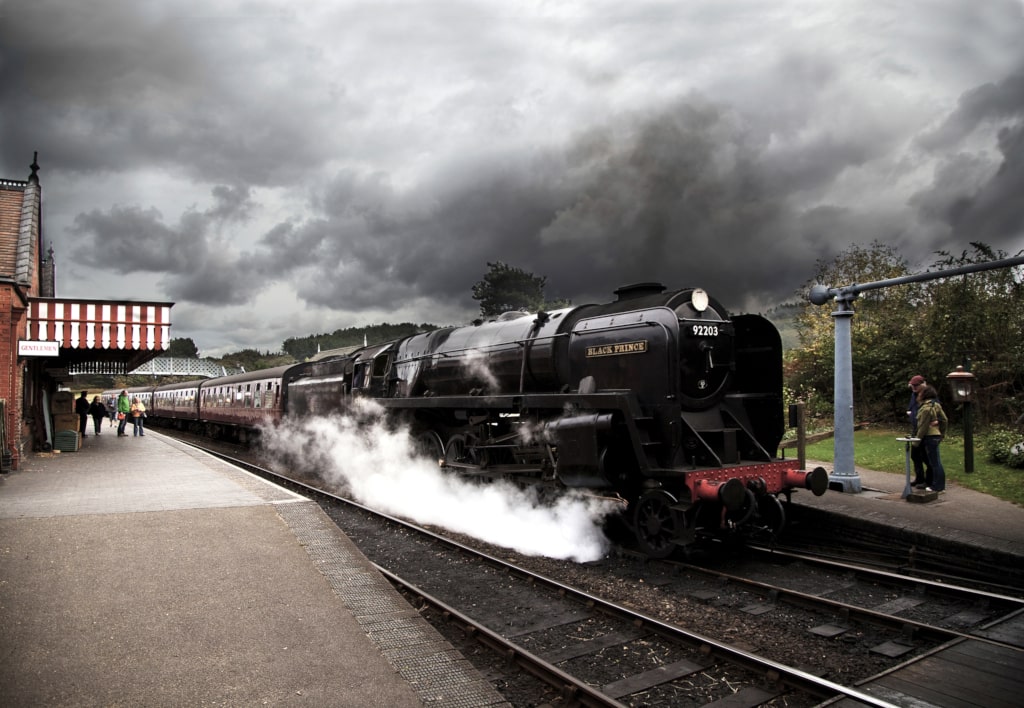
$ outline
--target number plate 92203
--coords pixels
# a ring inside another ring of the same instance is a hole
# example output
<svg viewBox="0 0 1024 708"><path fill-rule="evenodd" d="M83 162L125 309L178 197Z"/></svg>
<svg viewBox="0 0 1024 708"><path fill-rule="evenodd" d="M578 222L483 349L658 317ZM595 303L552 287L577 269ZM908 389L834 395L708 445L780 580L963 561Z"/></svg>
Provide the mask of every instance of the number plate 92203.
<svg viewBox="0 0 1024 708"><path fill-rule="evenodd" d="M717 337L723 332L718 324L710 323L688 323L685 328L686 334L692 337Z"/></svg>

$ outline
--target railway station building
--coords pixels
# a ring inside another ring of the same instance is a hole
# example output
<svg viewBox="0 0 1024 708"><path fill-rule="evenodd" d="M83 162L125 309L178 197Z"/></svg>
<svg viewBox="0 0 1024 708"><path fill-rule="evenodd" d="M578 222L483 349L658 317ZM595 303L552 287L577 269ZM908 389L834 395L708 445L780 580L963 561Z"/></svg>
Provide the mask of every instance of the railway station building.
<svg viewBox="0 0 1024 708"><path fill-rule="evenodd" d="M116 301L57 297L55 256L52 247L44 251L42 192L36 155L27 180L0 178L0 450L3 472L18 469L19 462L29 451L53 449L65 431L78 429L73 409L72 377L78 374L125 375L167 350L170 340L170 312L173 302Z"/></svg>

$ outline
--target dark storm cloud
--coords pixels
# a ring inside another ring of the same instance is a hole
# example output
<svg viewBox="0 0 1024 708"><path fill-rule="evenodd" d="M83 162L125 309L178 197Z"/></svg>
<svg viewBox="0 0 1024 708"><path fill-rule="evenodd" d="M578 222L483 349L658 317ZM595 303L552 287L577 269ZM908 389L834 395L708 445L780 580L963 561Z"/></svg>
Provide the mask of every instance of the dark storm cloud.
<svg viewBox="0 0 1024 708"><path fill-rule="evenodd" d="M346 101L343 90L313 93L287 84L276 67L275 43L298 31L285 11L278 11L275 36L251 35L246 15L221 17L177 11L174 3L151 6L114 0L69 3L59 0L5 2L0 30L1 105L18 107L18 112L0 112L0 128L4 132L2 162L25 160L10 150L36 149L47 157L47 168L86 172L162 167L181 172L185 177L254 184L278 184L293 180L326 158L332 133L326 117L339 112L357 114L360 108ZM307 139L313 129L321 135L321 143ZM288 101L275 100L276 92L287 92ZM237 42L245 51L224 51ZM259 77L255 87L249 77Z"/></svg>
<svg viewBox="0 0 1024 708"><path fill-rule="evenodd" d="M937 249L958 250L974 239L1013 251L1020 241L1021 141L1024 11L1019 0L913 0L891 5L803 0L704 0L525 4L478 0L287 3L282 0L207 0L202 4L112 0L6 0L0 7L0 177L24 179L34 150L40 151L47 231L60 263L82 266L59 289L63 297L92 294L100 283L132 279L132 296L175 300L181 323L220 342L196 341L202 347L276 347L283 339L375 318L446 322L474 316L471 288L498 259L548 278L547 295L582 302L605 300L622 283L659 280L670 286L703 285L734 309L766 309L792 296L820 260L879 239L921 262Z"/></svg>
<svg viewBox="0 0 1024 708"><path fill-rule="evenodd" d="M1018 71L998 83L987 83L966 92L960 97L956 110L945 119L938 129L922 136L920 140L923 147L930 150L936 150L955 146L984 122L1005 119L1018 119L1024 115L1024 66Z"/></svg>
<svg viewBox="0 0 1024 708"><path fill-rule="evenodd" d="M75 220L74 233L80 239L74 257L87 265L109 267L118 273L147 272L181 272L188 269L196 256L202 257L207 251L204 235L194 230L175 229L164 225L162 215L156 208L114 207L106 212L94 211L78 215Z"/></svg>
<svg viewBox="0 0 1024 708"><path fill-rule="evenodd" d="M1001 129L998 136L999 149L1003 156L1002 162L993 176L958 209L950 215L954 235L961 239L984 242L991 244L1014 243L1014 237L1018 247L1024 251L1024 166L1024 119L1015 125Z"/></svg>
<svg viewBox="0 0 1024 708"><path fill-rule="evenodd" d="M958 240L979 241L994 246L1005 246L1013 252L1024 247L1024 105L1024 66L1002 81L985 84L965 92L960 98L956 109L933 131L922 136L918 144L930 152L942 151L951 154L940 163L931 187L918 193L910 200L924 218L946 224ZM971 138L985 124L1001 126L996 134L996 145L979 144Z"/></svg>
<svg viewBox="0 0 1024 708"><path fill-rule="evenodd" d="M166 225L161 213L154 208L114 207L105 213L97 210L76 216L73 232L76 238L72 255L80 264L107 269L120 274L157 274L172 299L216 305L244 303L267 277L256 278L235 259L216 236L216 227L225 222L244 220L253 207L247 189L219 185L212 190L213 206L204 213L191 209L183 214L175 226Z"/></svg>
<svg viewBox="0 0 1024 708"><path fill-rule="evenodd" d="M609 299L616 286L654 279L672 287L700 285L714 292L731 307L766 309L788 298L808 278L807 263L832 257L850 243L886 237L896 238L907 228L900 215L827 204L801 207L797 198L812 183L819 191L868 158L871 147L833 144L803 152L798 163L779 159L751 126L751 118L705 100L693 98L666 106L661 112L628 116L611 125L586 130L561 151L460 169L458 174L436 173L429 189L398 190L381 173L361 176L350 170L335 175L310 202L319 218L280 225L261 238L260 248L238 262L238 271L296 278L298 295L309 304L343 308L396 307L424 292L444 303L466 303L471 286L485 274L486 263L501 260L548 278L548 297L567 297L578 303ZM946 179L960 188L962 180Z"/></svg>
<svg viewBox="0 0 1024 708"><path fill-rule="evenodd" d="M297 286L300 296L311 304L360 308L376 306L390 307L425 293L448 303L466 302L472 285L485 274L487 260L513 259L524 264L557 267L530 251L536 244L538 230L551 218L556 205L543 189L544 175L527 172L523 165L503 165L498 175L494 166L469 171L462 165L458 175L436 174L437 181L445 184L444 190L396 190L379 174L360 178L349 170L339 174L317 194L312 204L321 217L296 224L280 224L265 235L252 259L259 269L283 273L304 273Z"/></svg>
<svg viewBox="0 0 1024 708"><path fill-rule="evenodd" d="M501 260L548 277L548 297L568 297L577 302L607 299L618 285L657 279L672 287L698 283L739 304L744 294L761 293L769 303L788 297L802 278L807 257L842 248L834 237L853 220L845 210L818 209L815 218L804 218L787 200L800 187L773 172L773 162L764 158L764 145L751 139L740 118L723 107L695 99L674 104L655 115L636 115L604 129L588 131L558 154L532 156L455 175L434 175L446 188L429 194L396 192L379 174L361 179L351 173L339 174L314 200L323 218L279 227L263 237L258 261L268 268L309 274L300 280L299 295L310 303L345 307L394 306L418 293L429 292L434 299L465 302L471 287L486 271L486 263ZM832 176L862 159L860 152L838 150L820 154L818 173Z"/></svg>

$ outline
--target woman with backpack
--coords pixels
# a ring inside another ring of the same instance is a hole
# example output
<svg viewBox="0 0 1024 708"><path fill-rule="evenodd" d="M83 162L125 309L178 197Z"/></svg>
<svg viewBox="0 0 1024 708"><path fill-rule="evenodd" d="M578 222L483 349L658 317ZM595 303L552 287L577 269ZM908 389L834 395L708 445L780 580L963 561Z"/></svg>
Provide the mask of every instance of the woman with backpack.
<svg viewBox="0 0 1024 708"><path fill-rule="evenodd" d="M939 446L945 434L948 424L948 419L937 399L938 395L937 391L932 385L925 385L918 394L919 407L917 413L917 426L916 437L921 440L912 444L916 447L922 446L927 462L931 469L930 485L925 488L929 491L945 492L945 475L939 452Z"/></svg>

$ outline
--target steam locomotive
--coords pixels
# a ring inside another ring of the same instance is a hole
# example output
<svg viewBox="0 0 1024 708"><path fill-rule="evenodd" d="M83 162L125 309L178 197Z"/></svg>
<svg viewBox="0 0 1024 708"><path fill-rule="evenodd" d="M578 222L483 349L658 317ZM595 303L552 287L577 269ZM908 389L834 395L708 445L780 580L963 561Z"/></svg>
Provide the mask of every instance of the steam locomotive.
<svg viewBox="0 0 1024 708"><path fill-rule="evenodd" d="M346 412L355 397L370 397L410 430L422 451L456 474L493 478L498 477L558 489L573 488L623 499L627 525L643 553L661 558L708 537L780 532L787 520L784 505L794 490L806 489L819 496L829 487L826 470L802 471L798 461L775 458L785 425L782 401L782 348L779 333L769 320L756 315L732 316L700 287L671 291L657 283L642 283L617 289L615 301L535 313L509 312L493 320L427 332L314 361L226 377L132 390L149 401L150 416L217 436L248 437L285 416L298 418Z"/></svg>

